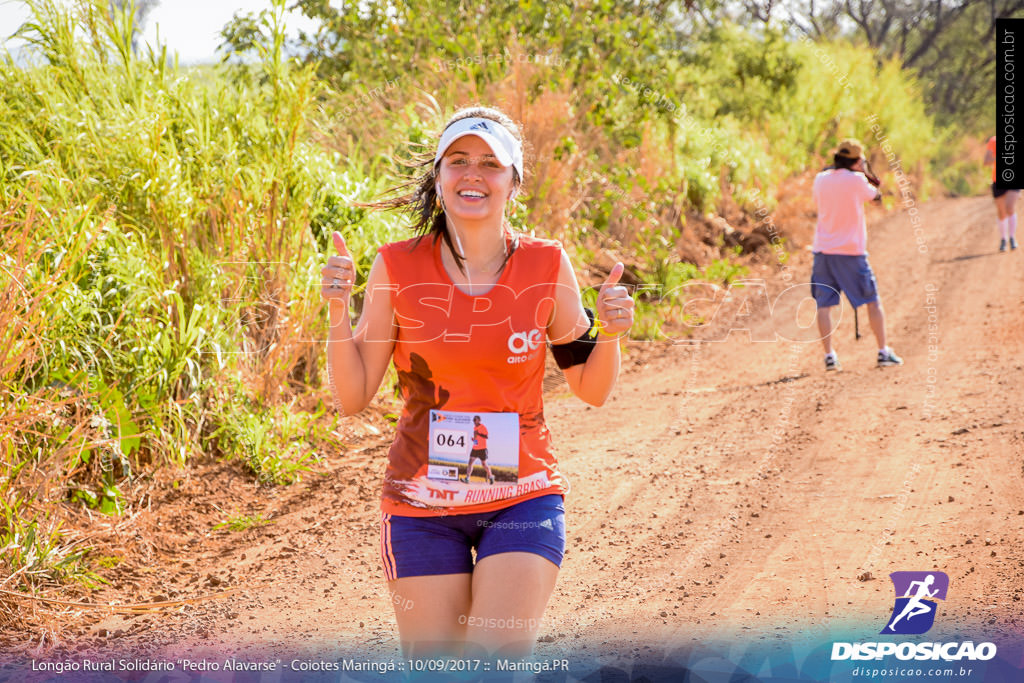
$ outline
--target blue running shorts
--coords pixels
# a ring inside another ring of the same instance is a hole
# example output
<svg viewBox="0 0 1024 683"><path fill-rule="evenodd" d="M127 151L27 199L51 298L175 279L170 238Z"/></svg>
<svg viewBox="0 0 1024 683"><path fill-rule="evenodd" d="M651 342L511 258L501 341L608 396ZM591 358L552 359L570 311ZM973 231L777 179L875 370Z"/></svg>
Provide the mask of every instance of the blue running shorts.
<svg viewBox="0 0 1024 683"><path fill-rule="evenodd" d="M840 304L840 292L845 293L853 308L878 300L877 284L866 255L827 254L815 252L811 278L811 293L818 307L830 307Z"/></svg>
<svg viewBox="0 0 1024 683"><path fill-rule="evenodd" d="M467 573L471 573L474 566L472 549L476 548L476 561L491 555L508 552L526 552L540 555L560 567L565 547L564 501L562 494L550 494L524 501L504 509L483 513L425 517L412 517L383 514L381 528L381 553L385 576L388 581L407 577Z"/></svg>

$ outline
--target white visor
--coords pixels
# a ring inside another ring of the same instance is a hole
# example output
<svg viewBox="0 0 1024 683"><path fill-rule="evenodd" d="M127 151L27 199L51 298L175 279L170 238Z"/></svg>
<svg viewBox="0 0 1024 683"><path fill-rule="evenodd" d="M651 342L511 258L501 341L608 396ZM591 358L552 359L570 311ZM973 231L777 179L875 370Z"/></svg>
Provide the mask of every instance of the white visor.
<svg viewBox="0 0 1024 683"><path fill-rule="evenodd" d="M519 178L523 179L523 157L521 145L509 131L502 125L492 120L483 118L465 118L457 121L448 127L442 134L435 157L435 166L439 163L444 153L451 144L460 138L469 135L475 135L481 138L491 149L498 162L503 166L513 166L519 174Z"/></svg>

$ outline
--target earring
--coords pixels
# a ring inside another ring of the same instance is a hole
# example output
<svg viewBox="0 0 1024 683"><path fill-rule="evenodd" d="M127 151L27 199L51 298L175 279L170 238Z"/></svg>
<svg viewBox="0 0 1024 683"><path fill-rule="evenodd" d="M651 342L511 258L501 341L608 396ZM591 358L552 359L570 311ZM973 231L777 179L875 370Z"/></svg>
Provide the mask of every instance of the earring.
<svg viewBox="0 0 1024 683"><path fill-rule="evenodd" d="M435 197L435 205L436 209L440 210L441 208L441 200L439 195Z"/></svg>

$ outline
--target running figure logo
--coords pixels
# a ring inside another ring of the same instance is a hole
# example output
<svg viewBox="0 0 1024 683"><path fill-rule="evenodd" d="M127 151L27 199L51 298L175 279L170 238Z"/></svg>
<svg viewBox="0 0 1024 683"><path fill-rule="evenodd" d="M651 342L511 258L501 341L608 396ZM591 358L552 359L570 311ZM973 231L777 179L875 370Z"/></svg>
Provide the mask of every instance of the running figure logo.
<svg viewBox="0 0 1024 683"><path fill-rule="evenodd" d="M894 585L896 597L891 617L881 634L923 634L932 627L937 609L937 599L946 600L950 578L943 572L935 571L926 572L912 571L891 572L890 577Z"/></svg>

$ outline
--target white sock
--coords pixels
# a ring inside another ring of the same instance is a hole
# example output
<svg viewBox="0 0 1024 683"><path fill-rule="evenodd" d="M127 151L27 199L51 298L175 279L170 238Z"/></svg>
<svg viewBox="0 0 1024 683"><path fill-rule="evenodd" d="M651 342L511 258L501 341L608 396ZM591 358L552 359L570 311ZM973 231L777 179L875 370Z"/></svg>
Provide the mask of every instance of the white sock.
<svg viewBox="0 0 1024 683"><path fill-rule="evenodd" d="M835 351L831 351L833 352L826 353L825 356L826 360L830 358L834 359L832 360L837 360L837 355Z"/></svg>
<svg viewBox="0 0 1024 683"><path fill-rule="evenodd" d="M1000 234L1002 240L1006 240L1008 238L1009 218L1002 219L998 219L998 223Z"/></svg>
<svg viewBox="0 0 1024 683"><path fill-rule="evenodd" d="M1007 233L1010 238L1015 238L1017 222L1017 217L1015 213L1008 217L1007 222Z"/></svg>
<svg viewBox="0 0 1024 683"><path fill-rule="evenodd" d="M881 348L880 348L878 352L880 354L888 353L890 347L886 346Z"/></svg>

